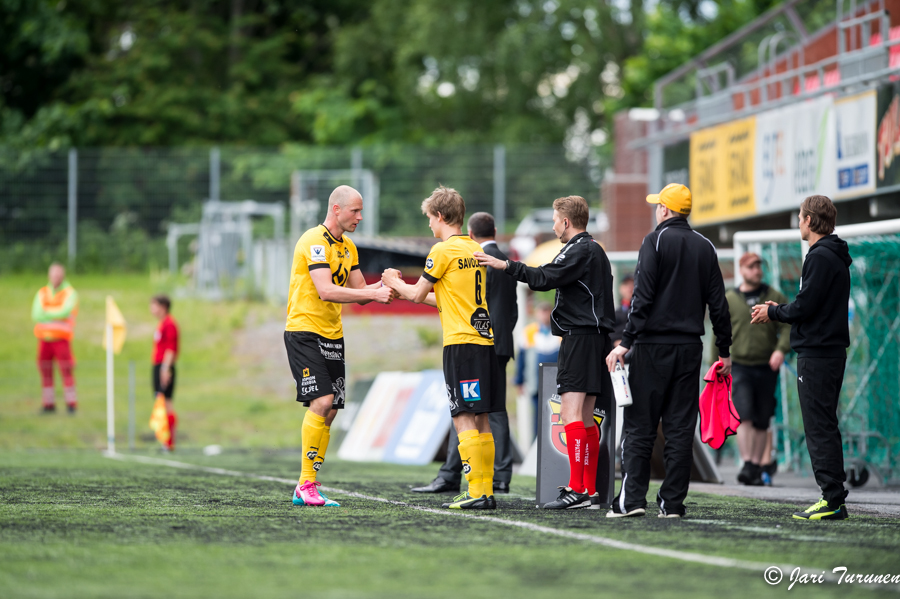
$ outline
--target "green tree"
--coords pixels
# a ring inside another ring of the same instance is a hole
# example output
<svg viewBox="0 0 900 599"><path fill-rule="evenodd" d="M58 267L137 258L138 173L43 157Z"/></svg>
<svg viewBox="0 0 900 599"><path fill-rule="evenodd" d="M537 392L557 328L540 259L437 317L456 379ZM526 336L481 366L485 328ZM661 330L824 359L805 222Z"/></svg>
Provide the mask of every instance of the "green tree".
<svg viewBox="0 0 900 599"><path fill-rule="evenodd" d="M0 143L22 149L32 147L230 144L276 145L289 142L317 144L563 142L578 152L606 141L612 111L649 102L653 81L774 5L771 0L660 0L646 13L644 0L407 0L160 0L132 3L109 0L0 0L0 90Z"/></svg>

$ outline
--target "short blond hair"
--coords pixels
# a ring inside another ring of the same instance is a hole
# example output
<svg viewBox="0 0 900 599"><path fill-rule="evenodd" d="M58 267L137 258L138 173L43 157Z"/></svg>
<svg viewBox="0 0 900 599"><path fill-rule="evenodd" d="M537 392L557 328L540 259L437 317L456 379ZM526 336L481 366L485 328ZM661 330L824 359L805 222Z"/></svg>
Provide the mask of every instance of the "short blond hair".
<svg viewBox="0 0 900 599"><path fill-rule="evenodd" d="M580 196L567 196L556 199L553 203L553 209L557 211L560 215L569 220L574 228L583 230L586 229L589 218L589 208L586 200Z"/></svg>
<svg viewBox="0 0 900 599"><path fill-rule="evenodd" d="M456 189L440 186L434 190L430 196L423 201L421 207L423 214L435 216L440 215L447 224L453 226L462 226L465 217L466 209L464 200Z"/></svg>

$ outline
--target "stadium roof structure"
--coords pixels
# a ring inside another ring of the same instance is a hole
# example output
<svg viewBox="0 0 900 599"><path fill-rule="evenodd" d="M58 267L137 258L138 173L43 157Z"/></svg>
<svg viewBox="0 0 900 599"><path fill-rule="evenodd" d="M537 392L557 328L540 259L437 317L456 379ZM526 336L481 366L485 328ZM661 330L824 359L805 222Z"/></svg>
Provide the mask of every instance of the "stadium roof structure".
<svg viewBox="0 0 900 599"><path fill-rule="evenodd" d="M650 109L633 109L632 119L648 121L647 135L630 143L631 148L643 148L684 138L694 131L829 93L850 93L887 79L891 73L900 71L900 26L891 27L890 8L900 15L900 3L895 0L875 0L864 2L838 0L834 3L786 0L654 83L654 107Z"/></svg>
<svg viewBox="0 0 900 599"><path fill-rule="evenodd" d="M846 225L900 217L900 71L900 0L813 2L786 0L654 83L654 107L632 109L616 115L614 168L604 180L601 194L610 219L618 225L603 238L611 251L636 250L647 231L655 225L644 196L674 182L689 185L693 195L692 226L722 247L730 246L735 231L796 228L797 208L808 195L821 194L841 203L837 224Z"/></svg>

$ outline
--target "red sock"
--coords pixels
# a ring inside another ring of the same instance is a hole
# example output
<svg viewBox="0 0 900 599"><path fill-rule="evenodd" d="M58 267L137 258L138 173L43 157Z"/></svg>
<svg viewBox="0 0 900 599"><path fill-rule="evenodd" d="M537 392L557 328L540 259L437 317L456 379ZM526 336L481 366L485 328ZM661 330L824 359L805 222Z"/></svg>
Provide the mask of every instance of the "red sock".
<svg viewBox="0 0 900 599"><path fill-rule="evenodd" d="M167 415L168 424L170 433L170 438L168 444L168 448L173 448L175 439L175 430L177 423L177 418L174 412L169 412Z"/></svg>
<svg viewBox="0 0 900 599"><path fill-rule="evenodd" d="M579 421L565 425L567 451L569 459L570 469L570 478L568 486L577 492L582 493L585 491L583 480L584 476L584 457L586 441L586 432L583 422Z"/></svg>
<svg viewBox="0 0 900 599"><path fill-rule="evenodd" d="M586 488L586 492L591 495L597 492L596 485L599 449L599 439L600 437L599 428L596 424L586 429L586 447L584 463L584 484Z"/></svg>

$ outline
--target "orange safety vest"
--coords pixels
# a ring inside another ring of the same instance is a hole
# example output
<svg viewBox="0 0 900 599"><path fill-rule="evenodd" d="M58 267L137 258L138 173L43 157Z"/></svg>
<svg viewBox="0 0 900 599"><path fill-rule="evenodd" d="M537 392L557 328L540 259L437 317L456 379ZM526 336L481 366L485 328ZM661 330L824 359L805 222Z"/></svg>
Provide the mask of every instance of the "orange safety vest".
<svg viewBox="0 0 900 599"><path fill-rule="evenodd" d="M45 322L38 322L34 328L34 335L38 338L46 341L65 340L71 341L74 332L75 320L78 310L77 304L67 318ZM48 285L40 289L38 293L40 302L44 311L57 310L61 308L75 291L73 287L69 286L64 287L54 294L52 287Z"/></svg>

